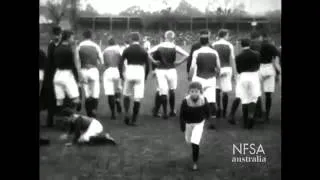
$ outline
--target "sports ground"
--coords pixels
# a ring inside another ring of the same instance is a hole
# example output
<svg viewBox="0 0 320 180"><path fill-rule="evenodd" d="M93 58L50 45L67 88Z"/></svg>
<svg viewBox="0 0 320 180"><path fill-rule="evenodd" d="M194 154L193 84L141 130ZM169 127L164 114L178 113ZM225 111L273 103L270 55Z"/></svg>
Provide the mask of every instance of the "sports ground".
<svg viewBox="0 0 320 180"><path fill-rule="evenodd" d="M156 83L155 79L149 76L146 83L145 96L142 102L140 114L137 127L129 127L124 124L122 116L118 116L116 120L110 120L110 110L102 89L98 112L98 118L104 126L105 130L111 134L119 144L115 146L105 146L95 147L79 146L65 147L63 142L59 140L59 136L62 132L57 130L42 128L41 134L51 139L51 145L46 147L40 147L39 161L40 165L40 180L143 180L264 180L281 180L281 87L278 85L273 96L273 102L271 120L271 124L258 124L250 131L242 129L240 125L231 126L225 119L221 119L217 130L209 130L205 129L200 148L199 171L195 172L191 171L191 147L185 143L184 135L180 130L178 117L167 120L151 117L151 111L153 106ZM266 163L232 163L232 144L253 143L262 145L267 159ZM178 111L181 102L187 90L186 63L178 67L178 87L176 93L176 108ZM230 111L231 103L234 98L234 91L229 99L228 113ZM239 107L236 118L241 119L241 109ZM44 122L45 113L41 113L41 121Z"/></svg>

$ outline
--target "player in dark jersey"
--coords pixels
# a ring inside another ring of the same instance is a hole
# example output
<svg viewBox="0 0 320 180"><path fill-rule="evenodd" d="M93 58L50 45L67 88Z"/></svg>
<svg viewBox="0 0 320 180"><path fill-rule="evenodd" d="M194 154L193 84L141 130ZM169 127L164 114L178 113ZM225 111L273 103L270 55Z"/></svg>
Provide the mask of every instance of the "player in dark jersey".
<svg viewBox="0 0 320 180"><path fill-rule="evenodd" d="M92 117L96 117L97 110L98 106L98 100L100 93L100 80L99 71L97 67L98 65L103 64L103 60L102 53L100 47L96 43L92 41L92 32L88 30L83 33L84 41L81 42L77 48L76 53L77 57L80 61L81 69L81 74L84 80L83 85L85 93L86 100L85 101L85 106L88 116Z"/></svg>
<svg viewBox="0 0 320 180"><path fill-rule="evenodd" d="M255 31L250 34L250 49L255 51L260 52L262 37L261 33ZM232 124L235 124L235 115L238 108L241 102L240 98L237 96L237 92L236 95L236 97L233 102L232 104L228 122ZM256 104L255 118L261 118L262 116L262 110L261 97L259 97Z"/></svg>
<svg viewBox="0 0 320 180"><path fill-rule="evenodd" d="M62 31L60 27L53 27L52 31L53 37L48 46L47 53L48 60L46 64L45 62L44 73L43 82L40 95L40 109L43 110L47 109L48 110L47 121L46 120L48 128L53 126L53 118L55 113L56 107L56 101L53 82L54 74L56 70L56 68L53 59L53 54L56 47L60 44L61 38L61 33Z"/></svg>
<svg viewBox="0 0 320 180"><path fill-rule="evenodd" d="M194 82L198 82L202 85L204 98L206 98L209 104L212 117L216 115L216 99L215 95L217 74L219 76L220 68L220 59L217 51L209 46L209 33L207 30L207 33L200 36L200 42L201 46L198 50L194 51L190 69L189 78ZM215 129L213 122L210 126L211 129Z"/></svg>
<svg viewBox="0 0 320 180"><path fill-rule="evenodd" d="M69 98L73 101L68 105L75 109L80 102L78 85L77 81L79 76L79 70L76 65L77 64L75 56L73 44L74 38L73 32L65 30L62 34L61 44L55 49L53 57L54 62L56 69L54 76L54 88L57 101L58 112L62 112L65 98Z"/></svg>
<svg viewBox="0 0 320 180"><path fill-rule="evenodd" d="M264 33L263 36L263 41L261 45L260 54L260 61L261 63L259 72L264 94L265 94L265 107L266 111L265 118L265 122L269 123L270 119L270 113L272 102L272 94L275 90L276 80L281 74L281 67L279 61L280 54L276 47L272 44L270 43L268 35Z"/></svg>
<svg viewBox="0 0 320 180"><path fill-rule="evenodd" d="M244 128L250 129L253 128L254 122L254 118L255 106L259 96L261 96L261 90L259 76L259 68L260 64L259 59L259 52L250 49L250 39L242 39L241 44L243 50L236 58L236 63L237 71L239 75L237 83L236 92L237 95L240 99L242 103L242 107L244 124Z"/></svg>
<svg viewBox="0 0 320 180"><path fill-rule="evenodd" d="M202 94L203 88L199 82L192 82L189 86L188 94L183 100L181 104L180 113L180 127L181 131L185 133L185 139L188 144L191 144L192 149L193 165L192 170L198 170L198 160L199 156L200 144L202 138L203 130L204 125L206 120L210 119L210 107L208 103L206 98Z"/></svg>
<svg viewBox="0 0 320 180"><path fill-rule="evenodd" d="M186 57L189 55L187 52L180 47L174 44L175 33L170 30L165 33L165 42L159 44L150 49L149 53L151 54L158 51L160 59L160 63L156 72L156 76L158 80L161 99L161 103L156 106L156 113L162 104L163 110L163 118L168 120L167 107L167 97L169 93L169 102L171 110L169 116L176 116L175 107L175 90L177 87L177 72L175 67L183 63L186 59L186 58L181 61L176 62L176 52Z"/></svg>
<svg viewBox="0 0 320 180"><path fill-rule="evenodd" d="M110 107L111 113L111 119L114 120L116 119L115 111L115 107L117 107L118 114L119 112L120 114L122 110L120 102L121 92L122 89L120 76L119 69L121 57L121 50L120 46L116 43L114 38L110 36L108 39L108 46L103 52L104 66L105 64L105 70L103 74L103 83L105 95L108 96L108 102Z"/></svg>
<svg viewBox="0 0 320 180"><path fill-rule="evenodd" d="M221 68L220 75L217 79L217 88L216 92L217 104L218 109L217 112L217 118L221 117L225 118L227 113L228 101L229 98L228 93L232 91L232 77L235 78L237 73L236 70L234 56L235 58L234 52L234 48L232 44L227 40L229 36L229 32L225 29L221 29L218 33L219 40L213 43L212 47L218 52L221 64ZM220 102L220 96L222 90L222 108Z"/></svg>
<svg viewBox="0 0 320 180"><path fill-rule="evenodd" d="M189 73L192 60L192 58L194 51L195 51L201 48L201 46L200 39L198 40L200 41L192 45L189 55L187 59L187 73ZM209 33L209 38L210 36L210 32L207 30L201 30L200 32L200 36L203 35L205 35ZM211 45L208 46L212 47Z"/></svg>
<svg viewBox="0 0 320 180"><path fill-rule="evenodd" d="M79 144L98 145L109 144L116 145L115 141L114 140L110 135L109 133L103 133L104 129L102 125L97 119L74 113L72 110L67 108L60 114L64 115L62 117L65 122L67 126L68 132L60 136L60 140L65 140L72 136L73 135L71 143L66 143L67 146L74 144Z"/></svg>
<svg viewBox="0 0 320 180"><path fill-rule="evenodd" d="M120 63L120 75L121 79L124 79L124 91L123 89L124 100L125 118L124 120L127 125L131 125L136 126L137 117L139 113L140 107L140 102L144 95L144 91L145 81L147 77L149 70L149 66L150 66L148 57L152 59L140 44L140 34L136 32L131 33L131 38L132 42L130 46L124 50ZM133 112L131 122L129 116L130 98L133 94L134 101ZM125 68L125 74L123 70L125 58L127 60L127 64Z"/></svg>

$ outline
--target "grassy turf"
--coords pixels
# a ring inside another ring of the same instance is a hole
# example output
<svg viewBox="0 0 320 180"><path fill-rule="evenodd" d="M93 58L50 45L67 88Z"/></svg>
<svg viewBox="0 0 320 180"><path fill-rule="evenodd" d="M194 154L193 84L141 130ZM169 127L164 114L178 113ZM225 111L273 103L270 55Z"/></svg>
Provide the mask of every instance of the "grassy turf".
<svg viewBox="0 0 320 180"><path fill-rule="evenodd" d="M109 132L120 144L115 147L106 146L100 147L65 147L63 142L57 140L62 131L54 130L42 129L41 134L49 137L53 143L49 146L40 148L40 180L47 180L55 179L64 180L103 180L124 180L128 179L147 180L172 180L176 179L191 180L262 180L276 180L281 179L281 121L280 117L281 109L280 87L277 87L273 102L271 124L267 125L259 124L252 131L248 131L241 129L240 125L232 126L227 123L226 120L221 120L218 131L214 131L205 129L201 146L199 164L200 171L196 172L190 171L191 159L191 148L185 143L183 134L179 130L178 118L172 118L168 120L158 119L151 117L151 109L153 105L156 80L150 77L146 84L145 97L142 103L138 127L128 127L124 125L122 116L118 116L118 120L114 121L110 120L110 113L106 97L101 96L100 101L98 118L104 126L105 130ZM232 163L232 144L238 143L251 143L262 144L267 158L267 163ZM179 81L176 96L176 108L178 109L181 101L187 89L186 70L185 64L178 68L178 73ZM235 93L232 93L229 105L229 110ZM241 112L241 108L236 115L240 120Z"/></svg>

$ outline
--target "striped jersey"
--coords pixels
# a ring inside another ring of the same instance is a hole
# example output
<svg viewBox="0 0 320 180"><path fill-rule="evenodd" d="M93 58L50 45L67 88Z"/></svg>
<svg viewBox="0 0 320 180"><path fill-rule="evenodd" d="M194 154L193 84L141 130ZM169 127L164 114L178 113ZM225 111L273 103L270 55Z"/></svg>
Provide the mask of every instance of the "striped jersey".
<svg viewBox="0 0 320 180"><path fill-rule="evenodd" d="M90 40L83 40L79 45L77 49L77 54L80 60L81 65L82 69L84 67L97 66L98 64L98 60L100 60L102 64L103 62L102 53L99 46L94 42Z"/></svg>
<svg viewBox="0 0 320 180"><path fill-rule="evenodd" d="M230 67L231 65L231 58L234 58L234 48L232 44L228 41L224 39L219 39L219 40L213 43L212 46L218 53L220 58L221 66L222 67Z"/></svg>

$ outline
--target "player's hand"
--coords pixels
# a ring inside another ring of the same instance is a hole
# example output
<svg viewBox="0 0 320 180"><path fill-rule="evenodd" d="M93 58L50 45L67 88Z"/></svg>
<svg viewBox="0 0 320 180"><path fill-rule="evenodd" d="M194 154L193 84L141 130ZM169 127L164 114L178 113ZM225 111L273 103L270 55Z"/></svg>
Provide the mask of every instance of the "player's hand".
<svg viewBox="0 0 320 180"><path fill-rule="evenodd" d="M278 75L277 74L275 78L277 79L275 79L277 84L278 83L281 83L281 74Z"/></svg>
<svg viewBox="0 0 320 180"><path fill-rule="evenodd" d="M79 74L78 78L79 76L79 83L83 84L84 82L85 84L85 80L83 74L84 73L79 72L78 74Z"/></svg>

